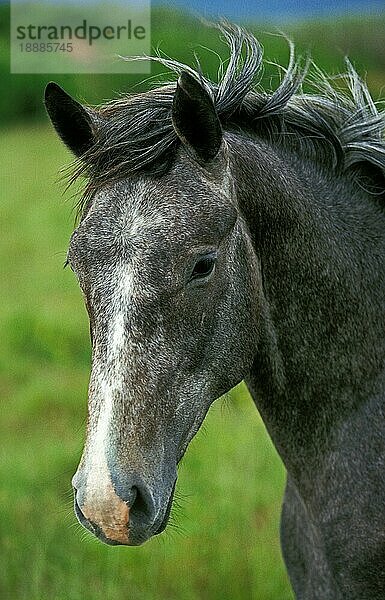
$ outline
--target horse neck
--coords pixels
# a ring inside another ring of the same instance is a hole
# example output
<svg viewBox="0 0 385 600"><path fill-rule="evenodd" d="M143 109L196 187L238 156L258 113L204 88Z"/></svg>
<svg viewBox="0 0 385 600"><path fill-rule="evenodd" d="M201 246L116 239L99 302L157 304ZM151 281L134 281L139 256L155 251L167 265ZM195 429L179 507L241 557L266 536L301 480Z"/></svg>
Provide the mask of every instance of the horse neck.
<svg viewBox="0 0 385 600"><path fill-rule="evenodd" d="M233 142L233 159L239 206L248 224L261 270L263 303L259 341L252 371L246 379L271 436L290 472L304 472L304 466L329 448L337 426L349 419L352 413L377 393L384 366L384 330L382 314L385 285L382 264L385 245L385 219L383 210L377 201L344 178L338 178L296 157L285 159L260 142Z"/></svg>

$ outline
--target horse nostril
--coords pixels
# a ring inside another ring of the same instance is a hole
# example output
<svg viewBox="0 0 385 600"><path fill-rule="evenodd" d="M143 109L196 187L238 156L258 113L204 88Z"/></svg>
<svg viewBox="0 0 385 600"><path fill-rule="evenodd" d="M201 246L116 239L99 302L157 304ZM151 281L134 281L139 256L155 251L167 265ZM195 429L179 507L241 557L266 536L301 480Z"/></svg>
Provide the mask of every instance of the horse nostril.
<svg viewBox="0 0 385 600"><path fill-rule="evenodd" d="M133 486L131 489L131 496L129 504L130 508L130 517L137 520L145 518L145 521L151 521L154 513L154 508L152 499L150 495L144 487Z"/></svg>

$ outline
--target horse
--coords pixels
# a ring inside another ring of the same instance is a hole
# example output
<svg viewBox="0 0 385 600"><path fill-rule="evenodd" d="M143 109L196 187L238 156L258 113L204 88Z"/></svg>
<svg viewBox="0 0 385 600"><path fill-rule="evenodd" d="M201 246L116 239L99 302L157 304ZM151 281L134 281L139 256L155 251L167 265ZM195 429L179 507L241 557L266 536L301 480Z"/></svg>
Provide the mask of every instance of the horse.
<svg viewBox="0 0 385 600"><path fill-rule="evenodd" d="M282 553L296 598L303 600L372 600L385 598L385 318L385 167L384 118L350 62L339 86L312 65L297 59L291 44L290 60L275 91L265 91L259 83L264 57L256 37L240 26L224 23L217 25L230 51L215 83L196 69L171 59L154 57L173 72L172 81L140 93L128 94L95 108L78 103L53 81L46 87L45 105L56 132L76 157L72 179L83 176L87 182L79 207L79 222L70 239L67 261L78 278L89 317L92 354L86 439L80 463L73 479L75 512L80 523L107 544L139 545L165 529L170 514L179 462L213 402L244 379L287 471L280 530ZM304 80L314 87L305 93Z"/></svg>

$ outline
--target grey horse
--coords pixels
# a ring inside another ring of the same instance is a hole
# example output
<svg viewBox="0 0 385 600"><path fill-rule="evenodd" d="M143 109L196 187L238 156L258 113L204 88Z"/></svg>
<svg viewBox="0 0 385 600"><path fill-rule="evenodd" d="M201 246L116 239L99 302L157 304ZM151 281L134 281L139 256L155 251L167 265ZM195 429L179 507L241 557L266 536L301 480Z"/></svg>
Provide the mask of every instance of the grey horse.
<svg viewBox="0 0 385 600"><path fill-rule="evenodd" d="M73 177L88 177L78 226L71 237L67 260L79 280L89 315L92 344L92 369L89 388L87 437L81 461L73 480L78 521L108 544L139 545L166 528L177 477L177 466L214 400L244 379L288 472L281 522L281 541L284 558L296 597L302 600L380 600L385 598L385 318L385 166L384 121L366 87L348 62L346 93L338 92L318 72L318 88L312 95L301 92L306 70L293 57L277 90L267 93L254 84L261 70L262 51L254 36L237 26L219 26L230 47L230 59L215 84L197 70L172 60L158 59L177 73L178 81L138 94L128 95L95 109L81 105L53 82L46 88L46 107L57 133L78 158Z"/></svg>

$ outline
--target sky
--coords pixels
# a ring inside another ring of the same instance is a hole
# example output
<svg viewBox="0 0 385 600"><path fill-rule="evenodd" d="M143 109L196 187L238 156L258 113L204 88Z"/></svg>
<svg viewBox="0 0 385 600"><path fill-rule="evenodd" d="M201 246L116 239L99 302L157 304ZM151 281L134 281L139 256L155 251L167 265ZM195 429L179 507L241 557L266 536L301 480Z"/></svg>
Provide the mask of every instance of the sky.
<svg viewBox="0 0 385 600"><path fill-rule="evenodd" d="M284 16L292 19L315 16L326 16L332 14L338 14L372 12L385 12L385 0L267 0L193 0L169 0L166 4L170 6L184 7L203 15L214 16L225 16L233 18L262 17L282 20ZM153 0L151 5L160 5L165 4L164 0Z"/></svg>

